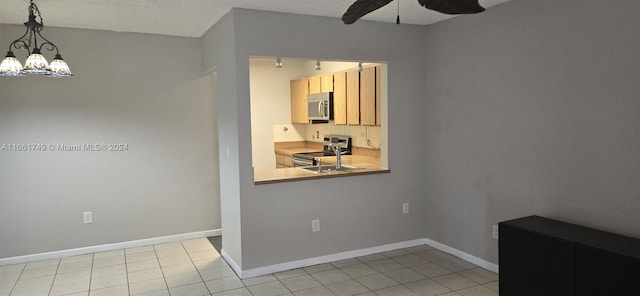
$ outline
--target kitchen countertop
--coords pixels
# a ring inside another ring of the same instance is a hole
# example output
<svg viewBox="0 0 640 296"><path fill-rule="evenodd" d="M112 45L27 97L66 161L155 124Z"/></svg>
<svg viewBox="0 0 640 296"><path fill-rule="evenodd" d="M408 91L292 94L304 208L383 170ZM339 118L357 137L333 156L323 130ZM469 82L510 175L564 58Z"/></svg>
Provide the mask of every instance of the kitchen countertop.
<svg viewBox="0 0 640 296"><path fill-rule="evenodd" d="M254 169L254 181L255 185L295 181L317 179L342 177L373 174L390 173L389 169L380 167L380 163L379 159L371 157L355 155L346 155L342 157L342 164L356 167L356 169L349 170L333 171L318 173L305 170L299 167L293 168L267 169ZM318 157L322 162L323 165L335 165L336 160L336 156L327 156L325 157ZM297 148L288 148L286 152ZM300 152L309 152L307 150Z"/></svg>

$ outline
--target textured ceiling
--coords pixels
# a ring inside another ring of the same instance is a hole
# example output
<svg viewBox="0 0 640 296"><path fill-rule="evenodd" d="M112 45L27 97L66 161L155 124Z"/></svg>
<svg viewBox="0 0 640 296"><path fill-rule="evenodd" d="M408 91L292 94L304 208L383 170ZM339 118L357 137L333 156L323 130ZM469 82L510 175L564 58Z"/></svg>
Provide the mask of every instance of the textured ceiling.
<svg viewBox="0 0 640 296"><path fill-rule="evenodd" d="M233 7L283 12L308 15L326 16L339 18L354 0L35 0L47 26L107 30L111 31L147 33L194 37L200 37ZM450 17L420 7L416 0L400 0L400 15L403 23L424 25L440 21ZM0 23L21 24L27 20L28 0L0 0ZM396 1L364 17L363 19L386 22L396 22ZM479 0L483 6L488 7L505 2L510 0Z"/></svg>

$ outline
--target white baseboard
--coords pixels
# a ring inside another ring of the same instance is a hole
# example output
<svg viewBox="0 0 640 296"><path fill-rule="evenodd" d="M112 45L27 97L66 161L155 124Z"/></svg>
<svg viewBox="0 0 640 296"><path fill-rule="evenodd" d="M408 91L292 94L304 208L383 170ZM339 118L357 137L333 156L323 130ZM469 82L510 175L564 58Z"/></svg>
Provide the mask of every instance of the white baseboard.
<svg viewBox="0 0 640 296"><path fill-rule="evenodd" d="M418 239L409 241L402 242L367 248L343 252L334 254L311 258L277 264L261 267L243 270L237 265L233 259L229 257L223 248L223 256L234 270L235 270L239 277L244 279L293 269L315 265L325 263L362 256L404 248L422 245L426 243L424 239Z"/></svg>
<svg viewBox="0 0 640 296"><path fill-rule="evenodd" d="M425 239L426 244L434 248L453 255L476 265L491 271L495 273L499 273L499 267L498 265L477 257L464 252L446 245L440 243L429 239Z"/></svg>
<svg viewBox="0 0 640 296"><path fill-rule="evenodd" d="M453 255L488 270L498 273L499 271L498 265L435 241L425 238L368 248L344 252L312 258L282 263L250 269L242 270L232 257L223 249L222 254L223 257L240 278L244 279L293 269L299 268L346 259L347 259L404 248L420 245L428 245L434 248Z"/></svg>
<svg viewBox="0 0 640 296"><path fill-rule="evenodd" d="M130 241L117 243L100 245L64 250L43 253L21 256L5 258L0 259L0 265L5 265L52 259L72 256L92 253L108 251L120 249L139 247L156 244L166 243L185 240L209 237L214 236L218 236L222 234L221 228L216 230L212 230L188 233L167 236Z"/></svg>

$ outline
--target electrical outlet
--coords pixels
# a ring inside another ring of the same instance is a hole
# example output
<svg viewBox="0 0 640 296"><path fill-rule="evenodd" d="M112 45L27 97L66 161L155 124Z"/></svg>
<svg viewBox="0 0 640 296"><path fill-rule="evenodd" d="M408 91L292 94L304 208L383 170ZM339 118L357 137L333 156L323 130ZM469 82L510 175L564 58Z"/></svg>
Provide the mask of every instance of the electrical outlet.
<svg viewBox="0 0 640 296"><path fill-rule="evenodd" d="M495 239L499 239L499 230L498 225L493 225L492 230L492 237Z"/></svg>
<svg viewBox="0 0 640 296"><path fill-rule="evenodd" d="M92 212L84 212L83 215L83 220L84 224L91 224L93 221L92 216Z"/></svg>
<svg viewBox="0 0 640 296"><path fill-rule="evenodd" d="M319 219L314 219L316 220L312 220L312 232L319 232L320 230L320 223Z"/></svg>
<svg viewBox="0 0 640 296"><path fill-rule="evenodd" d="M409 212L409 203L403 203L403 214L408 214Z"/></svg>

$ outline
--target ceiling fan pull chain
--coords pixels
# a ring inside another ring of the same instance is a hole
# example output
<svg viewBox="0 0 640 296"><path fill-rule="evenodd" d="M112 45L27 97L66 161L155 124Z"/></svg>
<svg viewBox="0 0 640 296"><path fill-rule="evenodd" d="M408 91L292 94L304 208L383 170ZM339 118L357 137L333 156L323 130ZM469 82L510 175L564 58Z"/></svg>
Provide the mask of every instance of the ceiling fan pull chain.
<svg viewBox="0 0 640 296"><path fill-rule="evenodd" d="M399 13L400 9L400 0L396 0L397 2L397 15L396 24L399 25L400 23L400 17Z"/></svg>

